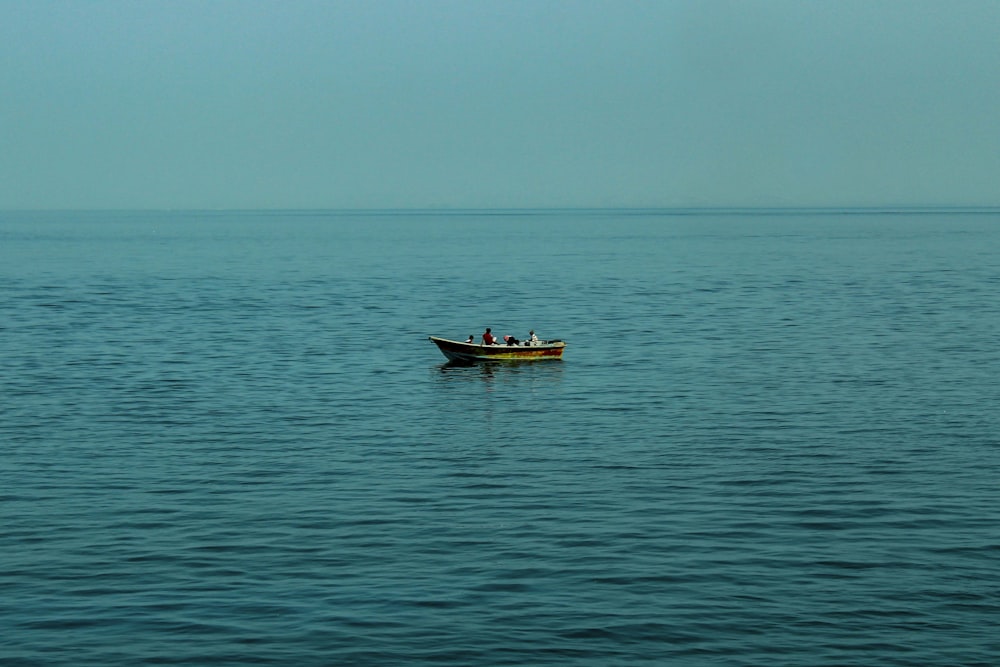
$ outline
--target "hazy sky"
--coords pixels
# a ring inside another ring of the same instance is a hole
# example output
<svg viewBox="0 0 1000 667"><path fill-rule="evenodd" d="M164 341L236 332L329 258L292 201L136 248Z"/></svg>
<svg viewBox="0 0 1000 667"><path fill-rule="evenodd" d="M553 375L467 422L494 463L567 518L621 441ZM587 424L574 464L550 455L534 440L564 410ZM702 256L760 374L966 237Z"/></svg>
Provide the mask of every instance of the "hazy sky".
<svg viewBox="0 0 1000 667"><path fill-rule="evenodd" d="M342 1L260 0L0 0L0 208L261 208L820 205L1000 205L1000 3L996 0L689 0L637 1L457 0Z"/></svg>

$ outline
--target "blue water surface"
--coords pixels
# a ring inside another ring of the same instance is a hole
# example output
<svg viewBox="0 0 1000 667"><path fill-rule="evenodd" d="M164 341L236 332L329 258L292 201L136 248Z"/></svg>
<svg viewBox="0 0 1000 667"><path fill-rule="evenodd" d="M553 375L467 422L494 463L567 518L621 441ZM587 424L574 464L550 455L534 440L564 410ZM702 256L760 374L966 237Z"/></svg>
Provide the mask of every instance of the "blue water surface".
<svg viewBox="0 0 1000 667"><path fill-rule="evenodd" d="M362 213L296 212L2 213L0 224L0 665L921 665L996 665L1000 657L1000 215L987 212L736 212L574 211ZM486 328L523 338L528 330L568 341L564 361L462 367L447 364L426 335L463 339Z"/></svg>

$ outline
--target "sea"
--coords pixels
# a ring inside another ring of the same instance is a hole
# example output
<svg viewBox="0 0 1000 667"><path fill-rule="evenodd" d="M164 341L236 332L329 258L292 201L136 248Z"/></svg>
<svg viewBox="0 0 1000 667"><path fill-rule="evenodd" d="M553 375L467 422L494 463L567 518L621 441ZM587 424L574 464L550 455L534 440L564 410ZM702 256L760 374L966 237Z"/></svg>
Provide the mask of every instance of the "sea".
<svg viewBox="0 0 1000 667"><path fill-rule="evenodd" d="M1000 648L1000 211L957 209L734 210L650 210L0 212L0 663L5 667L181 665L356 665L803 666L998 665ZM562 361L462 366L449 364L427 337L478 338L487 326L497 334L567 341Z"/></svg>

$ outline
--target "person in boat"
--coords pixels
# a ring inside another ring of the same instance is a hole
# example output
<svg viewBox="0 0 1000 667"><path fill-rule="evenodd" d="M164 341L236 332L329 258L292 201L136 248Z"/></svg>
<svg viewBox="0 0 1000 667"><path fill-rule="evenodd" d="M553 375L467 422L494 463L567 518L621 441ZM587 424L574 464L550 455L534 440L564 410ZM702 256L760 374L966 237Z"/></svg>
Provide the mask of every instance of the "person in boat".
<svg viewBox="0 0 1000 667"><path fill-rule="evenodd" d="M515 346L519 344L518 339L511 335L505 335L504 338L508 346Z"/></svg>
<svg viewBox="0 0 1000 667"><path fill-rule="evenodd" d="M487 327L482 337L483 343L485 345L492 345L496 344L496 339L491 332L491 328Z"/></svg>
<svg viewBox="0 0 1000 667"><path fill-rule="evenodd" d="M466 341L465 342L470 344L474 343L474 335L470 335Z"/></svg>
<svg viewBox="0 0 1000 667"><path fill-rule="evenodd" d="M529 335L526 341L525 340L525 345L531 346L532 345L536 345L539 343L539 339L533 330L529 330Z"/></svg>

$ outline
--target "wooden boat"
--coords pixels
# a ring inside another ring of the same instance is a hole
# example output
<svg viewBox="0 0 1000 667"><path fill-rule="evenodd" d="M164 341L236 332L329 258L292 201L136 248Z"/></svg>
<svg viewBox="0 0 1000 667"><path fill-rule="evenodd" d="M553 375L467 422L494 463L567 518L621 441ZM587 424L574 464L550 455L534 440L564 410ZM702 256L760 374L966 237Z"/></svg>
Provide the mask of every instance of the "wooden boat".
<svg viewBox="0 0 1000 667"><path fill-rule="evenodd" d="M443 354L450 360L455 362L468 363L491 361L528 361L561 359L566 343L560 340L539 341L530 345L508 345L504 344L494 345L487 345L455 341L429 335L429 340L436 344Z"/></svg>

